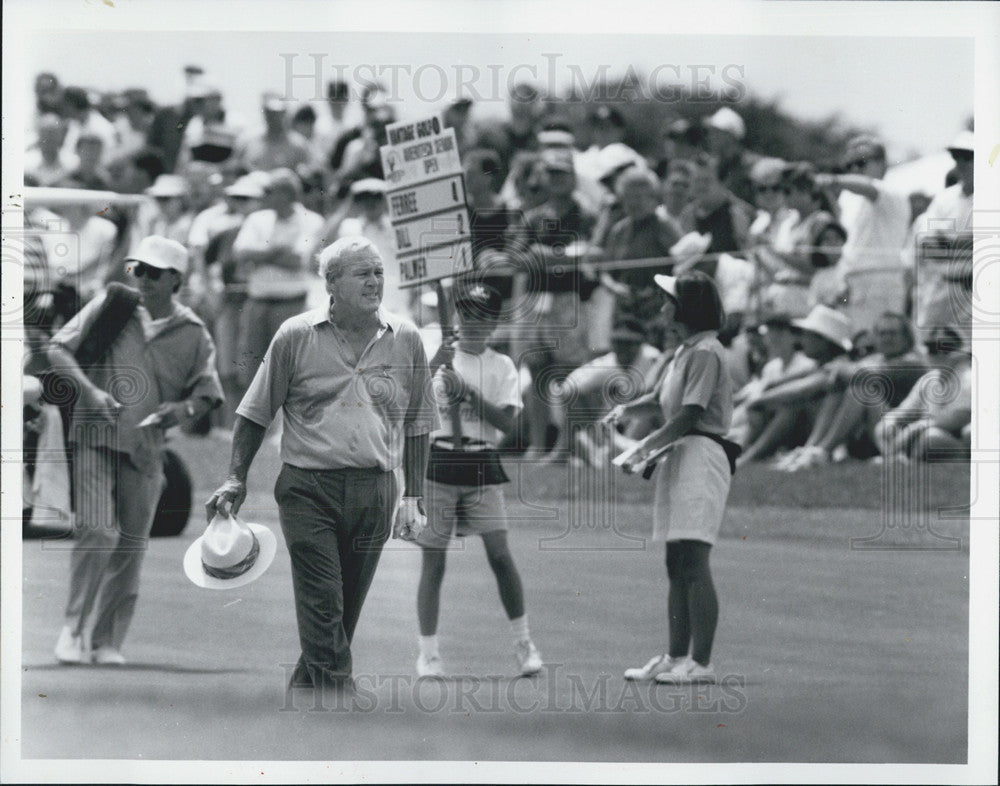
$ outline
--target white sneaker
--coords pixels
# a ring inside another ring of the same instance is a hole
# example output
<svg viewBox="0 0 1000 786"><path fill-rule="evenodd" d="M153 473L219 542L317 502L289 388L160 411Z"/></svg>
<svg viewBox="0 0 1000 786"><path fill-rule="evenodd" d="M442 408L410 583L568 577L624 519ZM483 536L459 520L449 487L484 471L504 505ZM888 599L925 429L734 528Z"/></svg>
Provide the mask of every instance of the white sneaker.
<svg viewBox="0 0 1000 786"><path fill-rule="evenodd" d="M624 679L640 681L653 679L659 674L670 670L676 661L667 654L663 654L651 658L644 666L625 669Z"/></svg>
<svg viewBox="0 0 1000 786"><path fill-rule="evenodd" d="M55 656L60 663L71 664L80 664L89 662L89 658L84 647L82 636L76 636L72 634L71 626L63 626L54 649Z"/></svg>
<svg viewBox="0 0 1000 786"><path fill-rule="evenodd" d="M93 653L93 663L100 665L117 665L115 666L125 665L126 661L121 652L112 646L107 645L97 648Z"/></svg>
<svg viewBox="0 0 1000 786"><path fill-rule="evenodd" d="M657 683L678 685L687 684L711 684L716 682L716 677L713 668L709 665L703 666L690 658L686 658L677 661L669 671L658 673L654 679Z"/></svg>
<svg viewBox="0 0 1000 786"><path fill-rule="evenodd" d="M442 660L438 654L427 658L424 654L420 654L416 663L416 669L418 677L425 678L441 678L445 677Z"/></svg>
<svg viewBox="0 0 1000 786"><path fill-rule="evenodd" d="M797 461L803 449L802 445L777 456L771 463L771 468L778 471L786 471L787 467L791 465Z"/></svg>
<svg viewBox="0 0 1000 786"><path fill-rule="evenodd" d="M518 642L515 646L515 653L520 671L522 676L530 676L538 673L542 669L544 665L539 652L531 640L530 639Z"/></svg>

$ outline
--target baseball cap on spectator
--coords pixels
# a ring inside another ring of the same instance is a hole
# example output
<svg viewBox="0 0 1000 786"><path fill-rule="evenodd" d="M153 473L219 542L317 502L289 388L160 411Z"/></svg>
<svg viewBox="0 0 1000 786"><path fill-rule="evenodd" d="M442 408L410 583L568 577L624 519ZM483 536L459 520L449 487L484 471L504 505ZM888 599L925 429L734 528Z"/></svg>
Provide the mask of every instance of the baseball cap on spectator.
<svg viewBox="0 0 1000 786"><path fill-rule="evenodd" d="M140 262L159 269L173 269L183 276L188 270L188 251L182 244L174 240L158 235L150 235L140 241L135 252L125 258L125 262Z"/></svg>
<svg viewBox="0 0 1000 786"><path fill-rule="evenodd" d="M755 184L760 183L773 184L779 182L788 166L786 162L780 158L766 157L758 160L751 167L749 173L749 177Z"/></svg>
<svg viewBox="0 0 1000 786"><path fill-rule="evenodd" d="M302 193L302 184L300 179L293 170L286 168L278 168L270 172L268 182L264 190L267 192L282 188L287 188L294 192L296 200L300 200Z"/></svg>
<svg viewBox="0 0 1000 786"><path fill-rule="evenodd" d="M365 178L353 182L350 187L350 193L354 196L380 196L386 194L386 182L377 178Z"/></svg>
<svg viewBox="0 0 1000 786"><path fill-rule="evenodd" d="M456 279L453 294L453 300L457 311L464 317L477 317L481 319L495 319L499 316L502 306L502 297L499 291L493 287L470 278Z"/></svg>
<svg viewBox="0 0 1000 786"><path fill-rule="evenodd" d="M958 153L974 153L974 132L966 130L959 133L953 142L947 147L947 151L950 153L960 152Z"/></svg>
<svg viewBox="0 0 1000 786"><path fill-rule="evenodd" d="M542 151L541 160L544 167L548 170L553 171L573 173L575 169L571 151L563 149L553 148Z"/></svg>
<svg viewBox="0 0 1000 786"><path fill-rule="evenodd" d="M738 139L744 139L746 132L745 123L738 113L728 107L722 107L704 121L707 128L714 128L729 133Z"/></svg>
<svg viewBox="0 0 1000 786"><path fill-rule="evenodd" d="M161 174L156 179L152 186L146 189L146 194L153 197L176 197L183 196L187 193L188 189L187 183L182 176L171 174Z"/></svg>
<svg viewBox="0 0 1000 786"><path fill-rule="evenodd" d="M620 142L607 144L598 154L598 179L602 181L614 175L623 169L633 166L641 166L645 163L642 157L630 147Z"/></svg>
<svg viewBox="0 0 1000 786"><path fill-rule="evenodd" d="M262 97L262 107L265 112L284 113L286 110L285 102L276 93L265 93Z"/></svg>
<svg viewBox="0 0 1000 786"><path fill-rule="evenodd" d="M225 195L233 197L241 197L254 199L258 199L262 198L264 193L263 184L259 178L255 178L251 175L247 175L237 179L236 181L225 189Z"/></svg>
<svg viewBox="0 0 1000 786"><path fill-rule="evenodd" d="M843 348L847 351L851 351L851 323L847 316L825 305L817 304L805 318L793 320L792 324L798 329L812 332Z"/></svg>

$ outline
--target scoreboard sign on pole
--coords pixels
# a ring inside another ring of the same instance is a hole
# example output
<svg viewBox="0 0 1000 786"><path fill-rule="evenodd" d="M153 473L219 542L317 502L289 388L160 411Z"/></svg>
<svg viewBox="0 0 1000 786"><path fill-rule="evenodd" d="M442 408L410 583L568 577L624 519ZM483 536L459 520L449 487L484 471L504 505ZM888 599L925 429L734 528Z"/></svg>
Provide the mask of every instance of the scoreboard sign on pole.
<svg viewBox="0 0 1000 786"><path fill-rule="evenodd" d="M418 121L397 123L387 127L388 143L380 150L387 189L389 215L395 234L402 287L409 287L455 275L472 269L471 231L465 198L464 180L454 130L442 128L438 117Z"/></svg>

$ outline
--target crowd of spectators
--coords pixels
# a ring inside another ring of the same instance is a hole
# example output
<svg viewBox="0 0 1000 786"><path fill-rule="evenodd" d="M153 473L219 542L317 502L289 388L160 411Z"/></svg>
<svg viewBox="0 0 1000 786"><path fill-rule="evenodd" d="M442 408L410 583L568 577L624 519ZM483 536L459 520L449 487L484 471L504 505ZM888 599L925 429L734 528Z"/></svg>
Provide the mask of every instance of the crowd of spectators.
<svg viewBox="0 0 1000 786"><path fill-rule="evenodd" d="M929 206L886 183L886 146L870 135L848 141L836 172L809 162L789 162L745 149L746 127L737 109L725 106L697 121L674 119L645 156L627 145L628 123L615 105L593 104L581 127L531 84L512 89L507 120L478 120L471 99L456 100L443 114L460 143L477 276L501 294L505 306L493 346L512 355L521 372L524 415L506 447L540 457L603 461L606 456L582 426L596 422L621 399L655 390L673 347L657 317L661 301L652 276L698 269L715 279L728 316L722 334L739 394L731 437L744 446L743 463L778 456L778 467L793 471L850 455L918 458L937 445L969 445L967 406L934 398L947 375L961 400L969 384L971 278L972 134L965 131L949 148L956 165ZM190 250L190 272L180 297L208 324L217 344L219 372L228 397L219 421L225 425L280 323L323 297L314 253L340 236L365 235L385 259L385 307L426 327L434 321L433 300L401 287L379 150L398 111L383 85L365 84L354 107L351 84L330 82L326 101L297 105L273 93L262 93L259 124L232 114L201 68L186 69L187 92L177 105L157 105L142 87L106 94L63 84L54 73L38 74L25 163L25 184L143 196L96 210L92 200L27 203L26 224L39 230L25 256L29 328L46 334L63 323L108 282L125 278L123 259L147 235L177 239ZM858 383L863 376L884 383L882 395L866 395ZM58 243L70 231L78 248L67 257ZM633 437L621 426L615 445Z"/></svg>

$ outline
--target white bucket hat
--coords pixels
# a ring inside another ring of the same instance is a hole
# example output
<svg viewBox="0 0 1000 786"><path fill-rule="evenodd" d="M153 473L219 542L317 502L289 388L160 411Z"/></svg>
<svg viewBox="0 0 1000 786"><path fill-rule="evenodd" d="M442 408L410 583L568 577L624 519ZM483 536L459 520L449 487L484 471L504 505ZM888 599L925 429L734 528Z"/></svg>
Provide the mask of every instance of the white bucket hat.
<svg viewBox="0 0 1000 786"><path fill-rule="evenodd" d="M276 552L276 538L270 529L262 525L245 523L237 517L216 515L209 524L203 535L193 542L185 554L183 564L186 575L197 586L210 589L228 589L241 587L252 582L264 573L274 559Z"/></svg>
<svg viewBox="0 0 1000 786"><path fill-rule="evenodd" d="M847 316L825 305L816 305L805 318L792 320L792 324L797 328L815 333L850 352L852 346L851 337L851 323Z"/></svg>

